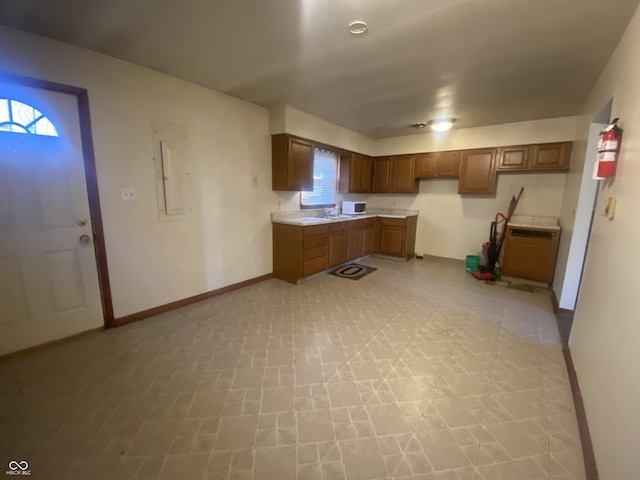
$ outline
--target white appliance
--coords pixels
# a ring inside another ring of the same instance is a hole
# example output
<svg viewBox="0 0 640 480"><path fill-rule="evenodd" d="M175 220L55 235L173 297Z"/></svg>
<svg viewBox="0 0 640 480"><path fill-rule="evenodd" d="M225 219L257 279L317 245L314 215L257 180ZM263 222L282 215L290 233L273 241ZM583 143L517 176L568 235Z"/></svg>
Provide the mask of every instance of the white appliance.
<svg viewBox="0 0 640 480"><path fill-rule="evenodd" d="M342 201L342 214L366 214L366 201Z"/></svg>

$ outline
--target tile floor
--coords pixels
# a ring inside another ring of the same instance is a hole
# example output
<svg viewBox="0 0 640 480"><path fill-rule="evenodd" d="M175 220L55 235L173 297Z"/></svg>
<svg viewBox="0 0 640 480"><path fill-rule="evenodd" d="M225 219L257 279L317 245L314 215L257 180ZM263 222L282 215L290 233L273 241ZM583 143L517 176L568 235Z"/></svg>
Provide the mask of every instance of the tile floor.
<svg viewBox="0 0 640 480"><path fill-rule="evenodd" d="M461 262L427 259L404 264L373 258L363 262L380 270L356 282L327 275L296 287L274 279L123 328L93 334L63 345L0 362L0 462L28 460L33 479L185 479L308 480L412 478L430 480L583 480L585 476L573 403L549 296L487 285L466 275Z"/></svg>

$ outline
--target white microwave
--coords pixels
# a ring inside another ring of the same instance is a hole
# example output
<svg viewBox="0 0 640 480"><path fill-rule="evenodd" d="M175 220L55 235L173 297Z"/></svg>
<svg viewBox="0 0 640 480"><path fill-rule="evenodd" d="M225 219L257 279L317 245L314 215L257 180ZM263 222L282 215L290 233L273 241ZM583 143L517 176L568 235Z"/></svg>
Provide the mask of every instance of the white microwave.
<svg viewBox="0 0 640 480"><path fill-rule="evenodd" d="M342 201L342 214L366 214L366 201Z"/></svg>

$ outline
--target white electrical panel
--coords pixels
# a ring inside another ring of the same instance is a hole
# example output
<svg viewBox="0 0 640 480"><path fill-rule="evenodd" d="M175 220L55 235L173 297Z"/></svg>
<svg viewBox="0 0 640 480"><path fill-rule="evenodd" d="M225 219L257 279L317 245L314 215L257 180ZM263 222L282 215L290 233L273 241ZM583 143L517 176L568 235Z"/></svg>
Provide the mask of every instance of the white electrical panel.
<svg viewBox="0 0 640 480"><path fill-rule="evenodd" d="M163 221L172 221L185 219L193 212L194 206L193 198L194 192L192 168L188 158L187 149L187 134L184 126L163 122L153 121L153 132L154 162L159 219Z"/></svg>

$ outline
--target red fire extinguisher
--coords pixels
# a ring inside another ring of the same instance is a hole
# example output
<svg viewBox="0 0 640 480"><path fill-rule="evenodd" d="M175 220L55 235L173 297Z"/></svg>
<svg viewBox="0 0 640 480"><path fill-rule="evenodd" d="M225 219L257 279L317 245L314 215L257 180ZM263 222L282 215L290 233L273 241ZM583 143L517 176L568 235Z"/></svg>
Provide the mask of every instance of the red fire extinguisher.
<svg viewBox="0 0 640 480"><path fill-rule="evenodd" d="M617 122L619 119L615 118L609 126L601 133L602 137L598 145L598 160L597 177L604 178L615 176L617 158L620 148L620 144L622 133L622 129L618 127Z"/></svg>

